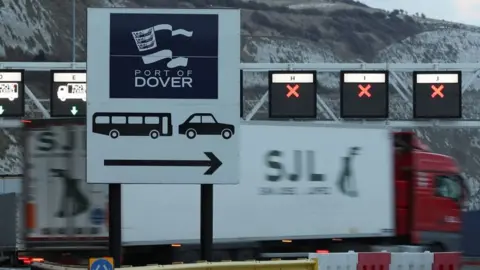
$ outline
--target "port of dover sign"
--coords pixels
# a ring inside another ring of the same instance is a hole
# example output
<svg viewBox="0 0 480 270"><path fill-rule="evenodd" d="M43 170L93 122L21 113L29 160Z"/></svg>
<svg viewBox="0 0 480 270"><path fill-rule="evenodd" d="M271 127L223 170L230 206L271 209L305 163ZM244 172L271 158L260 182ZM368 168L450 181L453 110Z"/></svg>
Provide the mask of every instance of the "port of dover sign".
<svg viewBox="0 0 480 270"><path fill-rule="evenodd" d="M200 10L196 9L104 9L88 8L88 36L87 81L89 89L87 96L87 177L88 183L187 184L237 184L239 180L240 71L240 11L225 9Z"/></svg>

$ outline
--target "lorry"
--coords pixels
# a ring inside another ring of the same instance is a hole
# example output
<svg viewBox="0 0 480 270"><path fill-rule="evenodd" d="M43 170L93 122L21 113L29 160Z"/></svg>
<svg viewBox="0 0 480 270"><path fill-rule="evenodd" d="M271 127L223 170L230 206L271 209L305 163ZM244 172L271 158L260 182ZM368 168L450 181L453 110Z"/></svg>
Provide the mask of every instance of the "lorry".
<svg viewBox="0 0 480 270"><path fill-rule="evenodd" d="M240 185L215 185L214 190L214 260L241 260L289 256L301 256L307 252L332 252L384 250L401 247L435 251L456 251L460 250L461 204L467 194L459 167L452 157L434 153L417 138L413 132L392 132L384 128L371 128L365 125L328 127L313 123L255 121L243 123L236 136L240 136ZM139 185L122 185L122 225L123 263L128 265L165 264L178 261L193 262L200 259L200 187L196 185ZM48 164L64 164L64 160L50 157L36 162L31 147L55 145L63 149L68 136L59 134L69 129L59 129L56 125L72 125L72 120L38 120L26 125L26 145L26 164L39 162L37 170L27 169L24 184L24 209L28 210L31 194L35 194L37 202L46 203L51 193L34 193L31 187L32 183L48 183ZM105 255L105 250L94 249L94 241L79 238L72 242L49 241L42 228L25 230L20 223L17 228L24 231L24 248L19 254L30 261L34 258L60 258L58 251L41 248L46 242L79 257L96 257ZM79 159L70 165L80 175L86 165ZM76 130L80 145L85 135L80 126ZM75 221L75 225L91 226L89 219ZM48 221L54 212L38 212ZM56 135L40 135L46 130L56 130ZM98 236L108 236L103 226ZM71 231L72 224L65 224L65 231ZM44 239L41 246L32 237ZM79 250L78 246L91 247ZM85 120L74 120L79 124Z"/></svg>
<svg viewBox="0 0 480 270"><path fill-rule="evenodd" d="M65 254L70 250L87 257L91 252L103 252L108 244L108 185L88 185L85 180L85 126L75 124L71 125L67 122L37 121L26 121L23 133L24 157L25 155L23 174L11 179L2 178L2 191L0 195L0 215L3 219L0 223L0 264L15 266L24 262L28 263L40 259L50 259L54 261L60 257L58 253Z"/></svg>

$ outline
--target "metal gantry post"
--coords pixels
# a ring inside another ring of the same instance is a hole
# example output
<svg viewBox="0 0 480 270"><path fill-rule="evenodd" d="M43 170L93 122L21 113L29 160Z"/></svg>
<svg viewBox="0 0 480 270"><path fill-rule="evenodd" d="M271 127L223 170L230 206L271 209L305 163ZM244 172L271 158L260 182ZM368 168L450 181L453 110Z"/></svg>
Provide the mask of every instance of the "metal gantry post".
<svg viewBox="0 0 480 270"><path fill-rule="evenodd" d="M268 97L268 91L266 91L258 101L259 102L256 102L252 109L247 115L245 119L246 121L250 121L255 115L265 102L267 101Z"/></svg>
<svg viewBox="0 0 480 270"><path fill-rule="evenodd" d="M25 92L27 96L31 99L37 108L38 109L39 109L42 114L44 118L50 118L50 114L49 112L43 105L40 101L29 88L25 82Z"/></svg>
<svg viewBox="0 0 480 270"><path fill-rule="evenodd" d="M480 73L480 69L478 70L476 70L469 79L464 82L462 86L462 93L466 91L466 89L468 89L477 78Z"/></svg>
<svg viewBox="0 0 480 270"><path fill-rule="evenodd" d="M391 70L390 69L389 74L393 76L393 80L388 81L392 84L393 87L401 97L409 106L411 108L413 107L412 100L412 92L409 88L396 73L395 71Z"/></svg>

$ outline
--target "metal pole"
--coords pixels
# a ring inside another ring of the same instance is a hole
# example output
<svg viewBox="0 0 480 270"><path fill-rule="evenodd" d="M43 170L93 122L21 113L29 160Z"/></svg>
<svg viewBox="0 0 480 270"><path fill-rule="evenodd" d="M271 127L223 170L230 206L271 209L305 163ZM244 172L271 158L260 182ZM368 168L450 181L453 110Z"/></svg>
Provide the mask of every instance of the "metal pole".
<svg viewBox="0 0 480 270"><path fill-rule="evenodd" d="M114 264L115 268L120 268L121 264L122 252L122 234L121 229L122 223L121 200L121 184L109 184L109 247L110 255L114 260Z"/></svg>
<svg viewBox="0 0 480 270"><path fill-rule="evenodd" d="M44 118L48 119L50 118L50 114L48 111L36 97L26 84L24 86L25 94L32 100L35 105L40 111L42 114Z"/></svg>
<svg viewBox="0 0 480 270"><path fill-rule="evenodd" d="M76 126L68 125L63 127L65 130L65 135L67 143L66 147L64 147L64 151L67 151L67 156L65 170L65 178L61 180L65 186L65 194L63 194L64 198L63 202L66 203L66 222L67 228L66 233L69 237L73 237L75 233L75 227L74 208L75 204L79 203L74 196L70 196L69 190L74 188L75 183L73 183L75 176L76 154L74 153L74 149L76 142ZM56 127L52 127L53 129Z"/></svg>
<svg viewBox="0 0 480 270"><path fill-rule="evenodd" d="M72 0L72 44L72 62L75 62L76 60L76 5L75 0Z"/></svg>
<svg viewBox="0 0 480 270"><path fill-rule="evenodd" d="M212 261L213 257L213 194L213 184L201 184L201 200L200 204L201 210L200 234L201 242L201 260Z"/></svg>

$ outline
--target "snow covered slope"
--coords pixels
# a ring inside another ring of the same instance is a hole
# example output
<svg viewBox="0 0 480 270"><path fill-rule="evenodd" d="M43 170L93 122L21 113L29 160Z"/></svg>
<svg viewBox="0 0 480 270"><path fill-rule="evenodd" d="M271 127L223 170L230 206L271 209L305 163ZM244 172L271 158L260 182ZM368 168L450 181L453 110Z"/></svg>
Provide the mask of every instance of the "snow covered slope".
<svg viewBox="0 0 480 270"><path fill-rule="evenodd" d="M466 62L478 62L480 58L480 28L425 18L419 15L408 15L401 11L388 12L368 7L350 0L258 0L254 2L242 0L77 0L76 11L76 61L84 61L86 44L85 21L86 7L221 7L226 6L242 8L242 62L380 62L399 63L414 62L418 63L439 62L451 63ZM2 0L0 4L0 61L70 61L72 57L72 12L71 1L33 0ZM417 131L435 151L455 156L462 165L474 193L480 189L480 135L478 130L447 130L423 129ZM0 173L7 174L21 173L21 146L15 132L2 130L0 134ZM265 92L267 83L265 74L245 74L245 109L247 113ZM321 73L318 79L320 86L319 92L338 115L338 75L334 73ZM28 72L27 83L37 97L48 98L48 73ZM476 81L466 94L464 113L468 119L480 119L480 109L476 108L476 100L480 100L480 94L474 90L480 89L480 84ZM391 113L393 118L402 119L411 117L411 110L392 90ZM480 209L480 195L467 204L470 209ZM30 117L42 117L29 101L27 108ZM265 106L254 118L264 120L267 116ZM399 73L400 78L408 84L411 80L408 73ZM48 109L48 100L44 104Z"/></svg>

